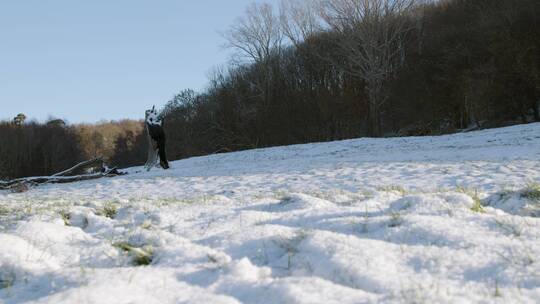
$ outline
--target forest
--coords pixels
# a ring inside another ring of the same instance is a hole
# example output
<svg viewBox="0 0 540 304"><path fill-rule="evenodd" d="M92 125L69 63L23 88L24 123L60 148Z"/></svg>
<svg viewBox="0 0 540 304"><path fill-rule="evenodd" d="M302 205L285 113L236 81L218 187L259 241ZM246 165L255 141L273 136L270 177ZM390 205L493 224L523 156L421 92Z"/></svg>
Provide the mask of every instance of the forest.
<svg viewBox="0 0 540 304"><path fill-rule="evenodd" d="M285 0L278 8L267 4L252 4L222 36L233 55L229 62L213 70L207 89L201 92L180 88L180 92L165 104L162 111L167 139L167 153L172 160L195 156L273 146L346 139L366 136L377 137L435 135L540 121L540 2L536 0L454 0L432 1L398 0ZM0 123L0 179L47 174L64 169L83 159L102 155L113 165L123 167L144 164L147 143L142 121L111 122L93 125L67 125L53 121L45 123L15 120Z"/></svg>

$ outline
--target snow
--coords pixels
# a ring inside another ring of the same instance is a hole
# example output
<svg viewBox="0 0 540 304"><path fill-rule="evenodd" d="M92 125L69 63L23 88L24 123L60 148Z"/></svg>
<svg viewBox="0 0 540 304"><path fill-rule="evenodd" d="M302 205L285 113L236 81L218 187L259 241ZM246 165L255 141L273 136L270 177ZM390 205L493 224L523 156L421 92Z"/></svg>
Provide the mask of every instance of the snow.
<svg viewBox="0 0 540 304"><path fill-rule="evenodd" d="M436 137L420 137L352 140L271 148L194 158L173 162L171 170L143 171L141 167L129 169L130 174L113 178L58 185L44 185L23 193L0 192L0 303L451 303L536 303L540 301L540 168L540 123Z"/></svg>

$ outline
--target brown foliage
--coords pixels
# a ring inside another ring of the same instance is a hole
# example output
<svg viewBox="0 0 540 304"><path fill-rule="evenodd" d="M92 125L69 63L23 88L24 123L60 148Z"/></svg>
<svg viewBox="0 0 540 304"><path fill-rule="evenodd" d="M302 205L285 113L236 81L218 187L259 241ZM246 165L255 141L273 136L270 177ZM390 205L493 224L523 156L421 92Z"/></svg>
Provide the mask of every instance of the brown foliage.
<svg viewBox="0 0 540 304"><path fill-rule="evenodd" d="M17 124L9 122L0 122L0 179L9 179L30 176L45 176L66 169L83 160L102 156L108 164L126 166L140 164L140 159L144 159L144 153L141 157L140 146L144 146L143 125L142 121L126 120L115 122L104 122L96 124L81 124L67 127L62 120L54 120L44 124L35 122Z"/></svg>
<svg viewBox="0 0 540 304"><path fill-rule="evenodd" d="M102 156L107 160L111 159L115 153L115 147L117 139L129 133L136 134L143 132L143 121L127 120L102 122L95 124L77 124L74 127L80 138L80 146L87 158L98 157Z"/></svg>

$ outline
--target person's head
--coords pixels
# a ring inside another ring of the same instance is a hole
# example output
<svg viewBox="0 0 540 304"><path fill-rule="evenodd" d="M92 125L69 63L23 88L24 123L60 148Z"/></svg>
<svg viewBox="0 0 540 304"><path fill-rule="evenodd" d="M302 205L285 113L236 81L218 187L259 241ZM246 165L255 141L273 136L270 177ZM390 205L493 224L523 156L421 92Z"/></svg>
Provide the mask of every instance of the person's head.
<svg viewBox="0 0 540 304"><path fill-rule="evenodd" d="M155 106L153 106L153 108L145 111L145 122L149 124L157 125L161 125L162 122L156 109L155 110Z"/></svg>

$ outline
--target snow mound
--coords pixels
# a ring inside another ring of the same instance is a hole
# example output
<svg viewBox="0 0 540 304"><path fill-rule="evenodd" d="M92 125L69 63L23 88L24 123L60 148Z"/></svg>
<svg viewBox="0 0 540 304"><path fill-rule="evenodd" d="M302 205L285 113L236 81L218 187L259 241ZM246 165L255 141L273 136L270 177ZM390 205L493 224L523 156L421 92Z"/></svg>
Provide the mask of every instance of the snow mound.
<svg viewBox="0 0 540 304"><path fill-rule="evenodd" d="M468 212L473 207L474 203L473 199L468 195L460 193L443 193L439 194L415 195L406 196L392 203L390 207L391 211L400 212L411 214L424 215L440 215L460 211L464 211Z"/></svg>
<svg viewBox="0 0 540 304"><path fill-rule="evenodd" d="M485 200L485 205L501 210L509 214L530 217L540 217L540 192L536 189L523 189L519 191L505 191L492 195Z"/></svg>
<svg viewBox="0 0 540 304"><path fill-rule="evenodd" d="M335 204L325 200L304 194L300 193L294 193L284 197L278 204L276 209L280 211L289 211L311 209L319 209L330 208L335 207Z"/></svg>

